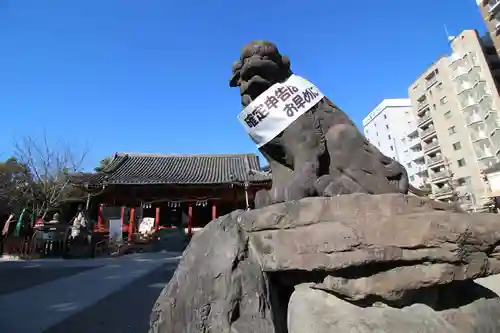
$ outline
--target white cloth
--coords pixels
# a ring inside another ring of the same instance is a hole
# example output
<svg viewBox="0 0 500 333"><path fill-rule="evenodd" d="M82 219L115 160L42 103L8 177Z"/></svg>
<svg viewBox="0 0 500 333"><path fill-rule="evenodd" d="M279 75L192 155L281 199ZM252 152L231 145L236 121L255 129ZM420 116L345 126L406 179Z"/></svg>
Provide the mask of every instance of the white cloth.
<svg viewBox="0 0 500 333"><path fill-rule="evenodd" d="M319 102L324 96L315 85L301 77L296 75L292 75L283 83L276 83L259 96L246 107L243 110L238 116L238 120L242 123L245 129L259 148L267 143L283 131L299 117Z"/></svg>

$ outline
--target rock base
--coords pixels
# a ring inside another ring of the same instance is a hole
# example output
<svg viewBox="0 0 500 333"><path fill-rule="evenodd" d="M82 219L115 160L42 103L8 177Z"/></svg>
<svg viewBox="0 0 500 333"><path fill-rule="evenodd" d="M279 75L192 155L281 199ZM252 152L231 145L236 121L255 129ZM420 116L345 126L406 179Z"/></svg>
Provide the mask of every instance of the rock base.
<svg viewBox="0 0 500 333"><path fill-rule="evenodd" d="M500 328L494 321L500 317L499 296L476 284L472 280L500 273L499 249L500 229L498 214L467 214L451 206L412 196L397 194L376 195L354 194L329 198L311 198L279 204L248 212L236 211L211 222L193 237L173 277L159 297L152 312L150 333L196 333L219 332L258 333L299 333L347 332L355 329L359 332L500 332Z"/></svg>

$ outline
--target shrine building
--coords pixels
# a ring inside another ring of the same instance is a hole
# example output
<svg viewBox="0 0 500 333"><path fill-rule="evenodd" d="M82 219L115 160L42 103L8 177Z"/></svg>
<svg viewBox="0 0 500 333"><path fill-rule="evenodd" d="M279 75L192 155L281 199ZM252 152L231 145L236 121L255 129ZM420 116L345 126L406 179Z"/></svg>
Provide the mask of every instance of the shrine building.
<svg viewBox="0 0 500 333"><path fill-rule="evenodd" d="M88 192L87 208L89 213L97 222L98 227L106 229L106 220L120 218L124 232L137 232L137 222L145 217L154 218L155 229L174 226L185 228L189 235L217 217L231 212L236 209L246 209L253 208L254 197L257 190L271 187L271 176L269 171L262 169L257 154L186 155L167 155L116 153L104 172L72 174L72 184Z"/></svg>

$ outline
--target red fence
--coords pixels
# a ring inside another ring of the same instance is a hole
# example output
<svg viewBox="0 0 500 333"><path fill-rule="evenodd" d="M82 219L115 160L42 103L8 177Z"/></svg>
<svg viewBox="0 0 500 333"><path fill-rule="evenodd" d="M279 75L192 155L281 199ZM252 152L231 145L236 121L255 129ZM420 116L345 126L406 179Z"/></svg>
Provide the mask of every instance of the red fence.
<svg viewBox="0 0 500 333"><path fill-rule="evenodd" d="M12 236L12 235L3 239L0 245L1 249L3 255L7 255L25 258L32 258L36 251L36 245L34 235L26 236Z"/></svg>

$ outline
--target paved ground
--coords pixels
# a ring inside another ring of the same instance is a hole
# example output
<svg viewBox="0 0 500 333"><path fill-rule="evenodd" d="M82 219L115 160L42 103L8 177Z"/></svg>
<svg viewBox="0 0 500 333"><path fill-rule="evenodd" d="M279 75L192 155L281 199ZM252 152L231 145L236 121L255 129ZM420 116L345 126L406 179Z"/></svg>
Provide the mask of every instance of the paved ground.
<svg viewBox="0 0 500 333"><path fill-rule="evenodd" d="M47 268L47 269L39 267L27 268L18 268L13 267L6 269L0 269L0 295L7 294L30 288L47 282L77 274L92 268L90 267L74 267L52 268Z"/></svg>
<svg viewBox="0 0 500 333"><path fill-rule="evenodd" d="M86 332L99 333L148 333L150 313L154 303L160 292L171 277L175 268L175 265L166 265L157 269L143 277L126 286L121 290L99 301L94 305L85 309L44 331L43 333L82 333Z"/></svg>
<svg viewBox="0 0 500 333"><path fill-rule="evenodd" d="M0 332L13 333L36 333L91 332L136 333L147 332L150 312L153 304L161 290L169 280L177 264L177 259L171 255L159 254L141 254L112 259L76 260L54 260L23 262L0 262Z"/></svg>

